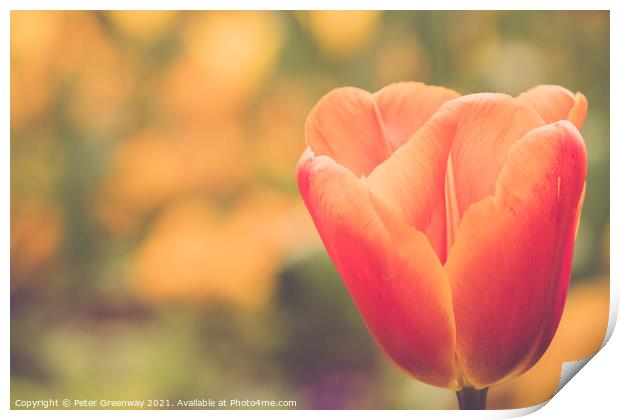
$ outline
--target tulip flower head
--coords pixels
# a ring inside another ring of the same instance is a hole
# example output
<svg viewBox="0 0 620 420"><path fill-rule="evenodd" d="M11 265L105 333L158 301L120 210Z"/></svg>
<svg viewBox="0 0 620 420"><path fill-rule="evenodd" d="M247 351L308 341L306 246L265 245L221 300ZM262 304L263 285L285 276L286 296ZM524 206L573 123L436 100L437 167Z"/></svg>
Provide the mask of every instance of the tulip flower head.
<svg viewBox="0 0 620 420"><path fill-rule="evenodd" d="M545 352L558 326L568 290L574 242L585 190L586 150L579 129L587 113L587 98L557 86L538 86L516 97L488 92L463 96L449 89L410 82L390 85L373 94L353 87L336 88L321 99L308 116L306 127L307 148L296 166L300 193L328 252L376 343L397 365L422 382L455 390L482 389L515 377L529 369Z"/></svg>

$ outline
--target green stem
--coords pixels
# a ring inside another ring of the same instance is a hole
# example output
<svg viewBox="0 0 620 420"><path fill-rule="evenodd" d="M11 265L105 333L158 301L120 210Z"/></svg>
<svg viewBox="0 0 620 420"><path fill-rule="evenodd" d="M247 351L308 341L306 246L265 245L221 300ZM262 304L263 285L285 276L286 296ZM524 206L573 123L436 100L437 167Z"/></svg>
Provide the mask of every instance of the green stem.
<svg viewBox="0 0 620 420"><path fill-rule="evenodd" d="M487 397L488 387L480 390L473 388L463 388L456 392L460 411L461 410L482 410L486 409L486 403Z"/></svg>

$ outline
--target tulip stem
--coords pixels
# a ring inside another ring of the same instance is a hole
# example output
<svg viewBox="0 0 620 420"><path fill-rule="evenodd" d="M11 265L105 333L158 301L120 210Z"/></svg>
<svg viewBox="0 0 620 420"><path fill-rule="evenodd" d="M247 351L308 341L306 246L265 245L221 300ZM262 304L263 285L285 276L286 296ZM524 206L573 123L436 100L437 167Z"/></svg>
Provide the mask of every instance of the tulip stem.
<svg viewBox="0 0 620 420"><path fill-rule="evenodd" d="M473 388L468 388L466 387L456 392L460 411L461 410L482 410L486 409L486 403L487 397L488 387L480 390Z"/></svg>

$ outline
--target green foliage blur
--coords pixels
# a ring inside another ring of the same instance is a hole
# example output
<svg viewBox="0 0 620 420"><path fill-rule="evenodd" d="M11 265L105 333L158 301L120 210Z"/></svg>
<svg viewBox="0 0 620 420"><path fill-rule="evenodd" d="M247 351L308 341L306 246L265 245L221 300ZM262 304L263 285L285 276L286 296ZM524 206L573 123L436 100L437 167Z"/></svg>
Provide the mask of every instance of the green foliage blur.
<svg viewBox="0 0 620 420"><path fill-rule="evenodd" d="M403 79L448 86L464 94L495 90L515 95L538 84L558 84L587 95L590 110L582 131L588 150L587 192L574 259L570 320L559 347L587 341L594 352L606 327L606 289L609 273L609 12L355 12L92 12L12 11L11 16L11 400L59 398L82 399L227 399L296 400L297 408L362 409L456 408L453 393L417 382L391 364L375 346L323 248L296 190L295 165L304 148L304 119L315 102L333 87L352 85L371 91ZM507 408L544 400L553 391L555 370L541 368L525 383L490 392L490 407ZM588 336L570 335L579 328Z"/></svg>

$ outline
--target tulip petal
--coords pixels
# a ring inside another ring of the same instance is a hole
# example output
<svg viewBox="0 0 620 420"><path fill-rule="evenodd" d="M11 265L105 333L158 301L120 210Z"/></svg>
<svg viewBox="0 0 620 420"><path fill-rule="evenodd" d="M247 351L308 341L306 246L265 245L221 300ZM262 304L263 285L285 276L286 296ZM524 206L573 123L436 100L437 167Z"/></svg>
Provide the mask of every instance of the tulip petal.
<svg viewBox="0 0 620 420"><path fill-rule="evenodd" d="M519 95L518 98L527 102L536 110L546 123L552 123L561 120L567 120L572 122L577 128L581 128L586 116L588 108L588 102L584 95L580 93L573 94L572 92L560 86L552 85L539 85Z"/></svg>
<svg viewBox="0 0 620 420"><path fill-rule="evenodd" d="M352 87L345 87L335 89L324 96L315 106L309 115L306 124L306 140L308 144L317 155L326 155L358 175L367 175L381 162L385 160L392 152L391 144L387 139L376 103L372 94L363 90Z"/></svg>
<svg viewBox="0 0 620 420"><path fill-rule="evenodd" d="M509 148L530 129L544 125L543 121L530 106L507 95L497 94L475 94L461 97L447 102L435 114L409 141L372 172L368 178L369 188L403 220L427 235L441 261L445 261L461 217L469 205L493 193L498 175L505 161Z"/></svg>
<svg viewBox="0 0 620 420"><path fill-rule="evenodd" d="M452 143L451 156L456 207L460 213L456 217L459 221L469 206L494 193L498 176L506 160L509 150L513 144L531 129L545 125L542 120L531 107L507 95L484 93L465 96L449 103L450 107L445 107L446 113L451 112L454 123L454 131Z"/></svg>
<svg viewBox="0 0 620 420"><path fill-rule="evenodd" d="M298 164L297 175L301 194L330 256L350 293L369 330L379 345L394 362L420 380L439 386L456 388L457 384L454 371L455 335L449 285L442 266L425 236L411 227L404 224L377 198L373 196L362 180L327 156L315 156L308 148Z"/></svg>
<svg viewBox="0 0 620 420"><path fill-rule="evenodd" d="M586 177L586 158L585 145L577 129L566 120L530 131L514 145L499 178L495 195L471 206L464 216L445 267L451 283L457 334L457 352L458 364L468 383L477 387L485 387L523 372L538 360L553 337L561 315L568 287L579 204Z"/></svg>
<svg viewBox="0 0 620 420"><path fill-rule="evenodd" d="M446 244L446 217L444 188L446 167L452 141L452 126L444 124L441 118L432 120L415 134L410 141L394 152L391 157L376 168L367 179L368 188L378 197L405 223L425 233L442 264L447 257Z"/></svg>
<svg viewBox="0 0 620 420"><path fill-rule="evenodd" d="M418 130L437 110L443 103L460 96L457 92L443 87L426 85L418 82L401 82L387 86L374 94L382 117L386 132L394 150L396 150L411 138Z"/></svg>

